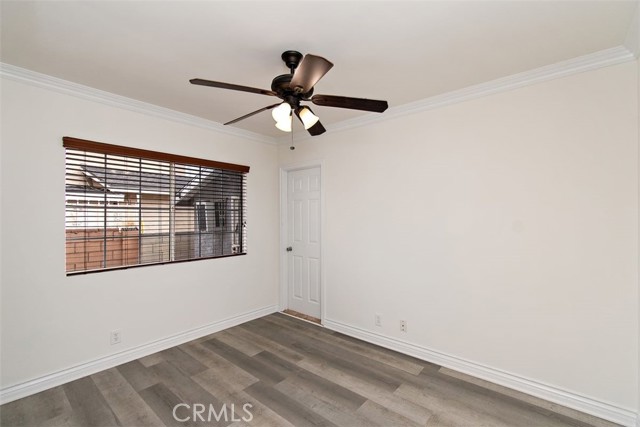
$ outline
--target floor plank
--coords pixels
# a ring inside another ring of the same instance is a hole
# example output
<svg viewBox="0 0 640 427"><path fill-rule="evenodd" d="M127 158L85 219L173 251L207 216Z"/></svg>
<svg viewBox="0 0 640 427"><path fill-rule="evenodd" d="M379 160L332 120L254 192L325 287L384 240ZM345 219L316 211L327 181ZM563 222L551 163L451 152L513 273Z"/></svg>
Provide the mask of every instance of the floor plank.
<svg viewBox="0 0 640 427"><path fill-rule="evenodd" d="M381 388L350 373L327 365L320 362L306 359L298 363L300 366L314 373L353 391L382 406L419 424L423 424L431 417L432 412L425 408L411 401L402 398L392 393L386 388Z"/></svg>
<svg viewBox="0 0 640 427"><path fill-rule="evenodd" d="M336 426L334 424L314 411L307 408L288 396L271 387L259 382L247 388L247 392L271 408L281 416L289 421L297 427L312 426L327 426L325 427Z"/></svg>
<svg viewBox="0 0 640 427"><path fill-rule="evenodd" d="M373 427L377 425L364 417L357 415L355 411L349 409L340 402L321 394L315 393L313 389L298 386L293 382L287 381L282 382L275 386L276 389L311 410L317 413L336 425L340 426L363 427Z"/></svg>
<svg viewBox="0 0 640 427"><path fill-rule="evenodd" d="M114 368L97 373L91 376L97 386L101 391L107 402L123 426L153 426L162 425L161 421L130 384L120 373L117 369Z"/></svg>
<svg viewBox="0 0 640 427"><path fill-rule="evenodd" d="M201 344L212 350L232 363L249 373L263 382L269 384L275 384L285 379L287 373L276 367L272 366L254 358L247 356L239 351L221 342L216 339L212 339Z"/></svg>
<svg viewBox="0 0 640 427"><path fill-rule="evenodd" d="M284 346L259 334L253 332L244 325L234 328L234 333L243 338L252 341L262 349L278 355L283 358L292 362L295 363L303 359L303 356L289 347Z"/></svg>
<svg viewBox="0 0 640 427"><path fill-rule="evenodd" d="M198 425L189 418L188 407L183 411L175 411L180 420L174 419L174 408L179 404L184 403L182 399L177 396L167 387L163 384L159 383L142 390L138 393L146 403L156 414L162 421L164 426L171 427L177 427L182 426L189 427ZM187 418L185 422L181 420Z"/></svg>
<svg viewBox="0 0 640 427"><path fill-rule="evenodd" d="M261 352L263 349L251 341L244 338L238 334L233 331L222 331L214 336L220 341L232 347L248 356L253 356Z"/></svg>
<svg viewBox="0 0 640 427"><path fill-rule="evenodd" d="M196 359L181 349L181 347L174 347L160 352L164 360L170 363L175 367L181 370L185 375L190 376L204 371L208 368ZM152 366L158 365L156 364Z"/></svg>
<svg viewBox="0 0 640 427"><path fill-rule="evenodd" d="M85 377L80 379L66 384L62 386L71 406L76 421L78 425L94 426L121 426L120 422L91 377Z"/></svg>
<svg viewBox="0 0 640 427"><path fill-rule="evenodd" d="M142 364L140 360L136 360L120 365L116 368L122 375L132 386L137 391L147 388L158 383L159 379L147 368Z"/></svg>
<svg viewBox="0 0 640 427"><path fill-rule="evenodd" d="M378 423L384 426L399 426L416 427L424 424L409 419L373 401L367 401L362 407L358 409L358 413L363 416L372 423ZM430 414L427 420L431 418Z"/></svg>
<svg viewBox="0 0 640 427"><path fill-rule="evenodd" d="M56 387L37 394L2 405L0 412L0 425L5 426L29 426L50 420L59 420L63 418L68 420L72 413L72 409L70 404L62 387Z"/></svg>

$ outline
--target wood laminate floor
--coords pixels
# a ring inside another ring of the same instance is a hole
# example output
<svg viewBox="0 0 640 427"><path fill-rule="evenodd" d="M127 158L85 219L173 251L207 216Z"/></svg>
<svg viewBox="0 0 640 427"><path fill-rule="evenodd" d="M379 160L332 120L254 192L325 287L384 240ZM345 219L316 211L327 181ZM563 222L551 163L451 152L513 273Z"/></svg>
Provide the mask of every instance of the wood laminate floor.
<svg viewBox="0 0 640 427"><path fill-rule="evenodd" d="M228 426L441 426L495 426L522 427L587 426L610 427L614 424L467 376L280 314L274 314L187 343L4 405L0 407L1 426ZM202 421L193 415L193 408L202 409L197 404L203 405ZM185 422L177 421L172 414L175 406L182 403L190 406L177 407L176 415ZM223 408L228 411L225 419Z"/></svg>

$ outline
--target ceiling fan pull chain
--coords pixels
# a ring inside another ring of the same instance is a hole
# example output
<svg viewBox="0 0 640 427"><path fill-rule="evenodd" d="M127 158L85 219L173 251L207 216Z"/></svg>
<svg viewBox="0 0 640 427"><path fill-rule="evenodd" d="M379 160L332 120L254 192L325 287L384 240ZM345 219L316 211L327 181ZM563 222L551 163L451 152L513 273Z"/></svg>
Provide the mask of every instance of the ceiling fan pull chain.
<svg viewBox="0 0 640 427"><path fill-rule="evenodd" d="M291 131L291 143L290 150L295 150L294 144L294 140L293 129Z"/></svg>

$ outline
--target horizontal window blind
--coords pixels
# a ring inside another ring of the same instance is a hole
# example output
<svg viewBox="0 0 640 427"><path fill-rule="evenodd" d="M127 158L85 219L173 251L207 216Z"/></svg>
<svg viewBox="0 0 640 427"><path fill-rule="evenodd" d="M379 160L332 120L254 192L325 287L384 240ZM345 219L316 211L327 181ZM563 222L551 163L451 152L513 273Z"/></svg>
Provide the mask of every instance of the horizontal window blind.
<svg viewBox="0 0 640 427"><path fill-rule="evenodd" d="M93 142L65 137L66 165L65 194L66 270L68 274L99 271L137 266L246 254L246 174L250 168L245 166Z"/></svg>

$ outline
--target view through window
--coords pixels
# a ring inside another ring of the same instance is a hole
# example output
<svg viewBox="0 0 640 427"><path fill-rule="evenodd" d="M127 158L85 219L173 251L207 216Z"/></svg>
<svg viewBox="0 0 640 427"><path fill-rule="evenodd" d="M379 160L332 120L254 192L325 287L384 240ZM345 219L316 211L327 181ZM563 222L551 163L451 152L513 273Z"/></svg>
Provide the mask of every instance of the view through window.
<svg viewBox="0 0 640 427"><path fill-rule="evenodd" d="M246 254L246 174L248 167L103 144L65 137L66 157L65 199L66 265L66 273L83 272L152 264Z"/></svg>

